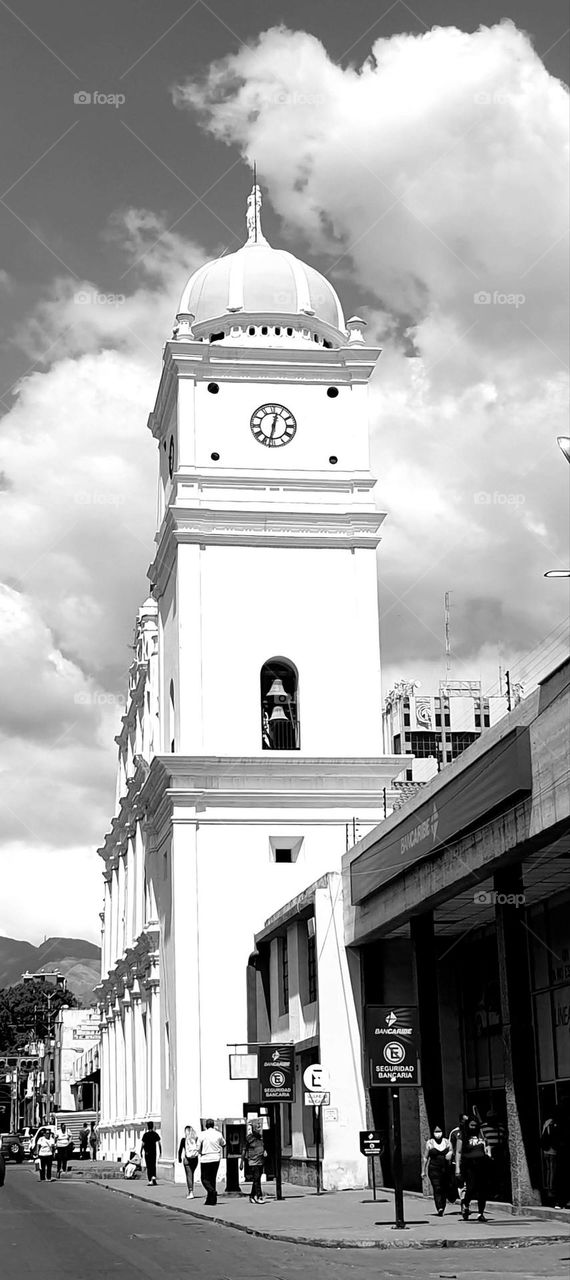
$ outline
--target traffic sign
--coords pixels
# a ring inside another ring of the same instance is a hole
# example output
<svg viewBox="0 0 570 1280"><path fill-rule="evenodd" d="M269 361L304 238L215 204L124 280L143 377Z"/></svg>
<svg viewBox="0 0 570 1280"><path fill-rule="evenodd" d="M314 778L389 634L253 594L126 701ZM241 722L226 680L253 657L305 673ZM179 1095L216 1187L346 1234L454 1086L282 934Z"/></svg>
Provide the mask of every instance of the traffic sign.
<svg viewBox="0 0 570 1280"><path fill-rule="evenodd" d="M408 1006L374 1005L366 1008L366 1039L370 1070L370 1084L389 1086L418 1085L418 1025L417 1008Z"/></svg>
<svg viewBox="0 0 570 1280"><path fill-rule="evenodd" d="M271 1044L259 1047L259 1074L261 1103L293 1103L295 1099L294 1046L288 1044L284 1045Z"/></svg>
<svg viewBox="0 0 570 1280"><path fill-rule="evenodd" d="M323 1090L313 1090L305 1092L305 1105L317 1107L330 1105L330 1093Z"/></svg>
<svg viewBox="0 0 570 1280"><path fill-rule="evenodd" d="M329 1073L320 1063L314 1063L307 1067L303 1074L303 1081L307 1090L312 1091L317 1091L326 1089L329 1083Z"/></svg>
<svg viewBox="0 0 570 1280"><path fill-rule="evenodd" d="M368 1130L360 1132L359 1136L360 1140L360 1153L368 1158L382 1155L384 1148L383 1136L380 1131Z"/></svg>

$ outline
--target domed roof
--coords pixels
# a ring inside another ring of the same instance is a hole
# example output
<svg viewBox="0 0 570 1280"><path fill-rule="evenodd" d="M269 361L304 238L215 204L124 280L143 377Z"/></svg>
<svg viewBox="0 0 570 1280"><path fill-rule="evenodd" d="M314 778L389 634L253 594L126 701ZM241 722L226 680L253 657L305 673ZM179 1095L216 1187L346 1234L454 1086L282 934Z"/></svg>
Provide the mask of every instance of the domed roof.
<svg viewBox="0 0 570 1280"><path fill-rule="evenodd" d="M346 343L345 321L339 298L329 281L316 270L285 250L271 248L261 230L260 217L261 193L255 184L248 200L247 225L249 238L242 248L205 264L192 274L183 292L177 317L191 317L192 330L199 336L199 327L227 317L234 317L237 325L242 315L248 318L263 316L267 320L289 323L293 320L314 326L316 322L333 332L339 342Z"/></svg>

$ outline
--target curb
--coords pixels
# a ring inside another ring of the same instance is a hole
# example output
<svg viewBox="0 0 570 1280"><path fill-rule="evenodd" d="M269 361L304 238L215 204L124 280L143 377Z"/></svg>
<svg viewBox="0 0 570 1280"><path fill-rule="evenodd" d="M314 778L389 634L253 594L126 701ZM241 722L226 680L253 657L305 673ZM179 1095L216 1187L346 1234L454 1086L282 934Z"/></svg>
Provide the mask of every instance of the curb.
<svg viewBox="0 0 570 1280"><path fill-rule="evenodd" d="M547 1237L530 1237L522 1240L510 1237L485 1238L480 1241L472 1238L450 1242L447 1238L422 1241L407 1240L335 1239L291 1235L280 1232L259 1230L246 1224L231 1222L219 1217L205 1215L178 1205L172 1205L147 1197L138 1196L127 1190L110 1185L108 1181L87 1178L87 1182L119 1195L192 1218L203 1223L212 1223L256 1237L274 1241L327 1249L376 1249L387 1250L422 1249L511 1248L516 1249L566 1243L570 1242L569 1234Z"/></svg>

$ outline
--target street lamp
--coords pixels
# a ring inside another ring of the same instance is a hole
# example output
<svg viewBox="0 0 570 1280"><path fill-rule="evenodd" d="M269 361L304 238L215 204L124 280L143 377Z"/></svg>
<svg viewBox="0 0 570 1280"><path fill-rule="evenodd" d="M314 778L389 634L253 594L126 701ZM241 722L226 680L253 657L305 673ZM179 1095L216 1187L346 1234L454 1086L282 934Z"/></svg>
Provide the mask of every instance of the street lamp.
<svg viewBox="0 0 570 1280"><path fill-rule="evenodd" d="M557 443L566 460L570 463L570 437L566 436L557 436ZM570 578L570 570L565 569L549 570L543 574L545 578Z"/></svg>

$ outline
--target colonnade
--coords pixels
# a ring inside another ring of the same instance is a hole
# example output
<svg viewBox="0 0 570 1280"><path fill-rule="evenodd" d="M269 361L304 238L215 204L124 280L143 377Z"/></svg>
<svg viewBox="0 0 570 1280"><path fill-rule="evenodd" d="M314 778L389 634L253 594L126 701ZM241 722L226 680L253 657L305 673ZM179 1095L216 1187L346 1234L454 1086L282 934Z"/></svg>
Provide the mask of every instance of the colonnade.
<svg viewBox="0 0 570 1280"><path fill-rule="evenodd" d="M137 1145L148 1118L160 1122L161 1091L160 1070L160 995L158 978L150 976L143 980L137 979L110 1003L103 1017L101 1032L101 1118L100 1122L101 1156L108 1159L120 1159L132 1145Z"/></svg>

